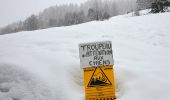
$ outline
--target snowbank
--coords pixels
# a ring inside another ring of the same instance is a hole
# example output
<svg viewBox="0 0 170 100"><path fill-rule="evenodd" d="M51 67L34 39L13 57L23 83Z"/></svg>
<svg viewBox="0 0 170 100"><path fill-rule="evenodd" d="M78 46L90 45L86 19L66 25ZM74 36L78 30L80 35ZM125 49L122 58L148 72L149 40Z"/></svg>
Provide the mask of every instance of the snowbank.
<svg viewBox="0 0 170 100"><path fill-rule="evenodd" d="M79 25L64 27L47 29L29 32L22 32L13 34L3 35L0 36L0 99L3 100L84 100L84 93L82 81L82 71L79 66L78 44L84 42L108 40L111 40L113 44L113 48L115 63L115 68L117 87L117 100L170 100L170 88L169 86L170 82L169 78L170 72L169 63L170 55L170 33L169 24L170 13L163 13L161 14L154 14L136 17L128 17L125 15L114 17L107 21L98 22L96 21Z"/></svg>
<svg viewBox="0 0 170 100"><path fill-rule="evenodd" d="M53 92L55 91L51 91L47 85L46 85L47 83L39 79L42 79L40 78L39 78L35 75L32 73L25 70L20 67L16 66L13 64L9 64L1 63L0 66L0 100L46 100L50 99L51 100L55 100L56 97L54 93Z"/></svg>

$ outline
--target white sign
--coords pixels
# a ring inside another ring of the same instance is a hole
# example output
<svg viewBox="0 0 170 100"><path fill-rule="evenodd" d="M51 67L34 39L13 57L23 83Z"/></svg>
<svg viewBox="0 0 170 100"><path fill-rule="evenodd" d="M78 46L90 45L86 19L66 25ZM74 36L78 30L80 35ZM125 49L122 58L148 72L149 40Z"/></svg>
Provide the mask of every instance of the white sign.
<svg viewBox="0 0 170 100"><path fill-rule="evenodd" d="M113 65L114 63L113 59L112 46L111 41L105 41L101 42L97 42L87 43L83 43L79 45L79 49L80 63L81 68L92 67L105 66L109 65Z"/></svg>

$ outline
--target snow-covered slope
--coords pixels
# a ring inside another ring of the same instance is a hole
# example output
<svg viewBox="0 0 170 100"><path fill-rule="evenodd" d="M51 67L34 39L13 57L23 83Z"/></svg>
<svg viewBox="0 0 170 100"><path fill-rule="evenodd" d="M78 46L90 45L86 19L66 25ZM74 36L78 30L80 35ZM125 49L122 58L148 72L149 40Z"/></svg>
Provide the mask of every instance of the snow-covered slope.
<svg viewBox="0 0 170 100"><path fill-rule="evenodd" d="M78 47L79 43L95 41L111 40L113 44L113 48L115 64L115 69L117 88L117 100L170 100L170 78L169 80L170 72L170 22L170 13L165 13L161 14L154 14L136 17L120 16L114 17L108 21L96 22L96 21L74 26L55 28L48 29L29 32L23 32L0 36L0 100L84 100L84 92L82 82L82 71L79 66Z"/></svg>

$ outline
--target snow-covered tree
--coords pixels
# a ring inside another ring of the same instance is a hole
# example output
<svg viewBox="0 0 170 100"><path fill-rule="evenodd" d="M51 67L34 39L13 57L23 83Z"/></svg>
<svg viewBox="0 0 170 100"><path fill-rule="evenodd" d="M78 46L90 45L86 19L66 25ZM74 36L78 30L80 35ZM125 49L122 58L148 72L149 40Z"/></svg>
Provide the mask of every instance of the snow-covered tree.
<svg viewBox="0 0 170 100"><path fill-rule="evenodd" d="M38 21L37 16L33 15L31 15L31 16L27 18L24 22L24 29L27 30L34 30L38 29Z"/></svg>
<svg viewBox="0 0 170 100"><path fill-rule="evenodd" d="M1 29L0 35L8 33L12 33L13 31L13 30L10 26L6 26L6 27Z"/></svg>
<svg viewBox="0 0 170 100"><path fill-rule="evenodd" d="M157 1L158 0L137 0L138 8L141 9L146 9L151 8L152 4L153 3Z"/></svg>

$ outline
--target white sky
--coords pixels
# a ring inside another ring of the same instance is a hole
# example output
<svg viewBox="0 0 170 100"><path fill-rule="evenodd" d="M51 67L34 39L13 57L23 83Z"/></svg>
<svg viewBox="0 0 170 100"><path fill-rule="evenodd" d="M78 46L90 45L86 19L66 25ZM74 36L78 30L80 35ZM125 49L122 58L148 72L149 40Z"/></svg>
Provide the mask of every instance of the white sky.
<svg viewBox="0 0 170 100"><path fill-rule="evenodd" d="M44 9L57 4L60 5L58 4L74 3L79 3L77 4L84 2L88 0L0 0L0 27L2 27L13 22L19 21L20 20L24 20L24 19L32 14L38 14L38 12L42 11Z"/></svg>

